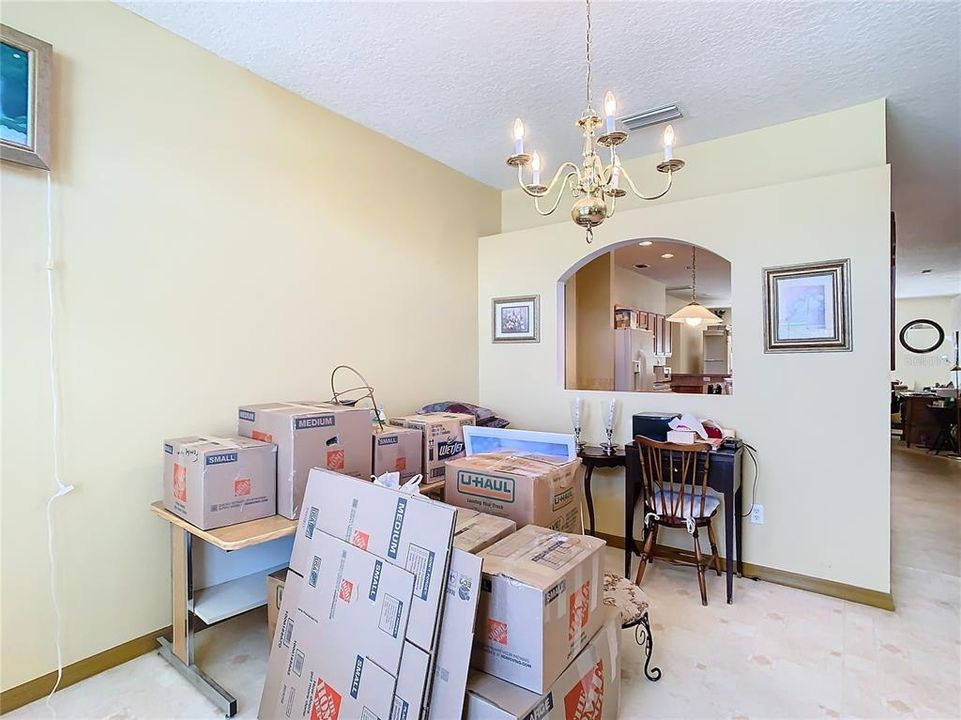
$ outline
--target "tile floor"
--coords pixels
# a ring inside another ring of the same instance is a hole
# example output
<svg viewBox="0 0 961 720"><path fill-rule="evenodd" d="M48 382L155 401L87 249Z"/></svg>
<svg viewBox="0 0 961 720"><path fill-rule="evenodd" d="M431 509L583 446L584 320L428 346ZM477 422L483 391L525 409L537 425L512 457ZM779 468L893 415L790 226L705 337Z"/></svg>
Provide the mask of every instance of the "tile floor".
<svg viewBox="0 0 961 720"><path fill-rule="evenodd" d="M893 587L897 610L892 613L767 583L737 579L733 606L723 603L723 578L710 576L708 609L700 607L695 578L689 569L657 563L647 569L644 586L654 605L655 662L665 673L659 683L650 683L642 676L642 654L627 631L622 642L622 718L961 718L961 462L897 448L893 452ZM221 714L153 652L57 693L53 703L59 719L100 718L216 718ZM241 718L255 718L266 662L266 642L262 611L230 620L214 632L199 635L198 660L204 669L238 697ZM41 700L7 715L10 720L51 717ZM621 551L607 550L611 569L622 562Z"/></svg>

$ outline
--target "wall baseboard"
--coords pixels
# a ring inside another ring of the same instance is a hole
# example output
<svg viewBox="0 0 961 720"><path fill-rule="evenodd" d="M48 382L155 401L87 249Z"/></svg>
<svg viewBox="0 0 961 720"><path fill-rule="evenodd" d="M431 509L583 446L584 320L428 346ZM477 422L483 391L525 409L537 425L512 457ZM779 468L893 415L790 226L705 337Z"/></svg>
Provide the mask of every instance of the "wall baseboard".
<svg viewBox="0 0 961 720"><path fill-rule="evenodd" d="M781 585L891 611L895 608L892 594L828 580L745 562L743 564L745 576ZM597 531L596 536L606 541L610 546L623 550L625 546L625 537ZM655 551L658 556L670 560L676 557L678 549L658 544ZM726 559L722 556L721 562L726 564Z"/></svg>
<svg viewBox="0 0 961 720"><path fill-rule="evenodd" d="M168 626L131 640L64 667L59 690L156 649L158 636L170 637L172 628ZM55 671L4 691L0 695L0 715L47 696L54 685L57 673Z"/></svg>

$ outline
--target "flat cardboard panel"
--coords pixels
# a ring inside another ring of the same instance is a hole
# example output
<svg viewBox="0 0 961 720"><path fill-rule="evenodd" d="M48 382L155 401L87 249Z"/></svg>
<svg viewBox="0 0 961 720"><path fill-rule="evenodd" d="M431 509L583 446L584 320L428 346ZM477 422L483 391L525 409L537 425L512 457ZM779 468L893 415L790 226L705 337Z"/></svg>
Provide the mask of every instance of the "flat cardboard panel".
<svg viewBox="0 0 961 720"><path fill-rule="evenodd" d="M221 438L191 436L164 441L164 507L204 531L270 516L276 514L276 446L243 437Z"/></svg>
<svg viewBox="0 0 961 720"><path fill-rule="evenodd" d="M416 495L410 495L328 471L315 469L311 471L304 501L304 510L298 526L290 565L297 573L305 573L310 567L308 544L315 531L328 532L415 574L414 597L411 609L407 638L423 650L433 653L439 624L456 515L456 508Z"/></svg>
<svg viewBox="0 0 961 720"><path fill-rule="evenodd" d="M430 718L458 718L462 717L480 587L482 559L477 555L455 548L452 553L439 640L431 688Z"/></svg>
<svg viewBox="0 0 961 720"><path fill-rule="evenodd" d="M272 643L275 632L278 618L282 604L283 594L287 573L287 569L285 568L267 575L266 581L267 587L267 634L268 648Z"/></svg>
<svg viewBox="0 0 961 720"><path fill-rule="evenodd" d="M279 627L273 639L259 715L263 720L337 718L389 718L404 644L405 622L414 585L411 574L351 545L318 531L307 545L312 560L304 577L295 572L288 573L281 607Z"/></svg>
<svg viewBox="0 0 961 720"><path fill-rule="evenodd" d="M507 452L478 454L453 460L446 464L445 500L451 504L511 519L520 527L531 524L577 534L582 533L581 508L582 484L580 480L581 459L569 460L549 456L521 455Z"/></svg>
<svg viewBox="0 0 961 720"><path fill-rule="evenodd" d="M418 720L424 708L424 703L429 676L430 655L409 642L405 642L392 709L390 720Z"/></svg>
<svg viewBox="0 0 961 720"><path fill-rule="evenodd" d="M476 670L472 671L468 684L465 720L601 720L617 720L619 713L620 686L619 647L620 628L615 613L606 613L603 626L542 696Z"/></svg>
<svg viewBox="0 0 961 720"><path fill-rule="evenodd" d="M545 691L600 627L602 602L603 541L594 537L567 534L529 525L480 552L484 565L472 663L478 669L539 694Z"/></svg>
<svg viewBox="0 0 961 720"><path fill-rule="evenodd" d="M343 406L314 401L287 401L241 406L238 411L238 433L244 436L277 444L277 513L292 520L298 518L310 468L319 467L365 479L371 475L371 422L369 409Z"/></svg>

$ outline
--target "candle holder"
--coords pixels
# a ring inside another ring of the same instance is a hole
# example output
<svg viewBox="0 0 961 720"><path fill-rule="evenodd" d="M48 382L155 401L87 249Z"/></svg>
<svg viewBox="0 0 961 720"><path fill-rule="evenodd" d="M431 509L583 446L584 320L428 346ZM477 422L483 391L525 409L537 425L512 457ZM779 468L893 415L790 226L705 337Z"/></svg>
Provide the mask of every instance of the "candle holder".
<svg viewBox="0 0 961 720"><path fill-rule="evenodd" d="M580 398L577 397L571 409L571 418L575 438L576 449L579 453L584 447L585 443L581 441L583 404Z"/></svg>
<svg viewBox="0 0 961 720"><path fill-rule="evenodd" d="M613 428L604 428L607 436L607 441L600 444L600 446L605 453L609 454L613 454L619 446L613 443Z"/></svg>

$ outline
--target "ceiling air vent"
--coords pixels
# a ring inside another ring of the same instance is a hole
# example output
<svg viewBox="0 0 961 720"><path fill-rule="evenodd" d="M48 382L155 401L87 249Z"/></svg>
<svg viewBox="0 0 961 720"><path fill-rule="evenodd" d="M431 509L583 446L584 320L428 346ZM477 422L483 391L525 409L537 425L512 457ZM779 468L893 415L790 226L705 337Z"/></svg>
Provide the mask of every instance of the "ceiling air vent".
<svg viewBox="0 0 961 720"><path fill-rule="evenodd" d="M646 269L650 267L648 264L643 263L639 263L634 265L634 268L640 270Z"/></svg>
<svg viewBox="0 0 961 720"><path fill-rule="evenodd" d="M620 122L627 128L632 131L677 119L682 117L682 113L676 104L649 110L640 113L624 116L620 118Z"/></svg>

